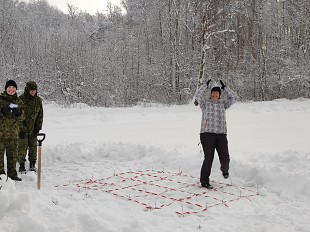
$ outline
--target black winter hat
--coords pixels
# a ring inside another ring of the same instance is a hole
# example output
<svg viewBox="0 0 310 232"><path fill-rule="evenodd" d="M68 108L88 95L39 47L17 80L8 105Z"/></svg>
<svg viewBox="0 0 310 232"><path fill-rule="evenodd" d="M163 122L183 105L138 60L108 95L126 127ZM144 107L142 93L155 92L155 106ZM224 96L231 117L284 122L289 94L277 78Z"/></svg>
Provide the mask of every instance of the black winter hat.
<svg viewBox="0 0 310 232"><path fill-rule="evenodd" d="M17 90L17 85L15 81L14 80L10 80L6 82L5 87L5 91L8 87L12 86L16 88Z"/></svg>
<svg viewBox="0 0 310 232"><path fill-rule="evenodd" d="M215 91L219 92L219 95L221 95L221 88L218 86L213 87L211 90L211 94L214 90Z"/></svg>

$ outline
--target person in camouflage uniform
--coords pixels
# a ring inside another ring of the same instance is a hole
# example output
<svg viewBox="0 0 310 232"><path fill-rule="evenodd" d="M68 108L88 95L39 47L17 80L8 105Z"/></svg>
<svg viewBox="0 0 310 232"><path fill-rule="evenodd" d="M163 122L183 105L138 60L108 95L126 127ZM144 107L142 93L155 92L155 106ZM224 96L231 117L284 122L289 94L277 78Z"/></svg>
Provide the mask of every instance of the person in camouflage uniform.
<svg viewBox="0 0 310 232"><path fill-rule="evenodd" d="M16 82L12 80L7 81L5 86L5 90L0 96L0 151L0 175L5 174L4 165L4 154L6 151L7 163L7 176L11 178L12 180L21 181L21 178L18 177L16 169L16 163L18 152L19 121L22 121L24 116L23 111L23 102L18 98L16 93L17 87Z"/></svg>
<svg viewBox="0 0 310 232"><path fill-rule="evenodd" d="M28 149L28 159L30 163L29 168L30 171L36 171L36 166L35 168L37 157L37 141L36 136L42 128L43 120L43 109L42 102L41 98L37 94L37 84L33 81L28 81L26 85L24 93L18 98L23 101L24 105L25 113L25 119L20 125L19 153L18 161L20 165L19 172L23 173L26 172L25 165L27 151Z"/></svg>

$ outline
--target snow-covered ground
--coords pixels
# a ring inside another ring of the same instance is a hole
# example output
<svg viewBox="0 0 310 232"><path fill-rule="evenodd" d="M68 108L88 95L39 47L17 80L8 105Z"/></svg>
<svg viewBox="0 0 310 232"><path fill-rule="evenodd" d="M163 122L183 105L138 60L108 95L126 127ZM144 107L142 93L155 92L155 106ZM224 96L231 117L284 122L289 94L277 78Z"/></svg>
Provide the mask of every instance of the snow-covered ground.
<svg viewBox="0 0 310 232"><path fill-rule="evenodd" d="M193 105L165 107L161 106L122 108L95 108L79 105L65 109L52 104L44 104L45 118L43 131L47 136L42 148L42 174L41 191L37 190L35 173L29 172L25 175L21 175L23 182L5 181L6 177L2 175L0 195L0 231L62 232L69 231L108 232L199 231L290 232L294 231L309 232L310 202L310 100L300 99L291 101L283 99L277 101L265 102L235 103L227 112L228 136L231 159L230 180L223 180L216 154L211 176L215 190L208 190L200 188L198 179L203 156L199 142L199 130L201 115L200 108Z"/></svg>

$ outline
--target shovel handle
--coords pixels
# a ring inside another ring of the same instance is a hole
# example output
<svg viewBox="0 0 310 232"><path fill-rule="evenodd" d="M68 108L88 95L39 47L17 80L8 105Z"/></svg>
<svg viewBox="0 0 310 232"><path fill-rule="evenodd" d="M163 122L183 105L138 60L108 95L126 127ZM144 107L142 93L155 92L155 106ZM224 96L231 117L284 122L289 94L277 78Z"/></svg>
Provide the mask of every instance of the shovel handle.
<svg viewBox="0 0 310 232"><path fill-rule="evenodd" d="M39 133L35 136L37 136L37 140L39 144L39 146L41 146L43 141L45 140L45 138L46 134L44 133Z"/></svg>
<svg viewBox="0 0 310 232"><path fill-rule="evenodd" d="M41 182L41 160L42 146L42 142L44 141L46 134L44 133L40 133L36 134L36 135L38 143L38 168L37 172L38 176L37 181L37 186L38 190L40 190Z"/></svg>

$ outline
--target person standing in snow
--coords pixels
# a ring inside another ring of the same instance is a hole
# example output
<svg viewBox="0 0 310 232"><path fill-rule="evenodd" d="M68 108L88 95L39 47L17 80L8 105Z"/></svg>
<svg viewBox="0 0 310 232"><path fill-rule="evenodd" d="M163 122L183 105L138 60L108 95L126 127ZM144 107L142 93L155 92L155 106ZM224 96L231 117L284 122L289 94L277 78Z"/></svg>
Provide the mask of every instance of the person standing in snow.
<svg viewBox="0 0 310 232"><path fill-rule="evenodd" d="M32 81L28 81L26 85L24 93L18 98L23 101L25 110L25 117L24 121L20 125L20 130L21 130L19 138L19 154L18 161L20 165L19 168L19 172L26 173L25 164L27 152L28 149L29 170L32 171L36 171L36 166L35 168L37 157L37 135L42 128L43 120L43 109L42 102L41 98L37 94L37 90L38 88L36 82Z"/></svg>
<svg viewBox="0 0 310 232"><path fill-rule="evenodd" d="M225 110L237 101L237 95L229 87L225 86L222 80L220 80L221 86L216 86L210 87L211 78L199 88L196 93L196 99L200 106L202 111L202 117L200 135L200 139L204 153L204 159L201 170L200 178L201 186L209 189L213 188L209 179L213 162L215 149L216 149L220 160L222 174L226 180L229 176L229 168L230 158L228 148L226 120L226 115ZM222 90L228 97L223 101L221 98Z"/></svg>
<svg viewBox="0 0 310 232"><path fill-rule="evenodd" d="M16 163L18 152L18 145L19 125L19 121L23 120L23 105L22 101L18 98L16 93L17 85L15 81L11 80L6 81L5 90L0 96L0 151L0 175L5 174L4 165L4 154L6 151L7 163L7 176L16 181L21 181L22 179L18 177L16 169Z"/></svg>

